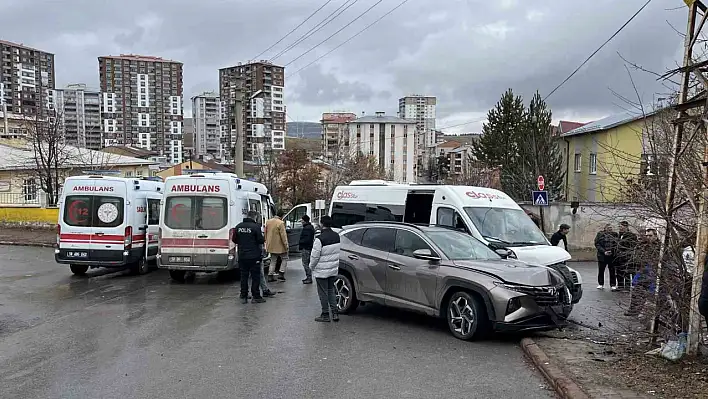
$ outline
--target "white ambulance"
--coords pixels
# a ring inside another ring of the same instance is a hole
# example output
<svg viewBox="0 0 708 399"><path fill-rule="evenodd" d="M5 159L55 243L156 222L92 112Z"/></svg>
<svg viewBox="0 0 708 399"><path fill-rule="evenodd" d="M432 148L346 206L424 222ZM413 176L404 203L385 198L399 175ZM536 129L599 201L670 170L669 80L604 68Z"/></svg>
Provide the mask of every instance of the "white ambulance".
<svg viewBox="0 0 708 399"><path fill-rule="evenodd" d="M551 246L543 232L535 225L522 208L505 193L489 188L466 186L401 184L380 180L354 181L347 186L337 186L331 200L329 213L336 228L364 221L386 221L441 225L463 230L495 250L507 250L510 256L525 262L551 267L560 271L565 277L573 295L573 303L577 303L582 295L582 281L579 273L565 264L572 256L562 248Z"/></svg>
<svg viewBox="0 0 708 399"><path fill-rule="evenodd" d="M232 173L206 172L198 172L193 174L168 177L165 182L165 193L160 220L158 266L169 270L172 278L183 283L187 271L198 272L227 272L238 268L235 245L231 239L234 227L241 222L249 210L256 210L261 216L257 222L263 224L265 219L271 218L275 212L274 203L265 185L241 178ZM265 267L269 261L267 257L264 262Z"/></svg>
<svg viewBox="0 0 708 399"><path fill-rule="evenodd" d="M85 176L70 177L65 180L58 205L60 211L59 215L55 258L58 263L69 264L72 272L78 275L84 275L89 268L105 267L110 268L122 268L128 265L135 273L144 274L149 270L149 262L155 261L158 250L159 211L165 183L156 180L115 177L97 171Z"/></svg>

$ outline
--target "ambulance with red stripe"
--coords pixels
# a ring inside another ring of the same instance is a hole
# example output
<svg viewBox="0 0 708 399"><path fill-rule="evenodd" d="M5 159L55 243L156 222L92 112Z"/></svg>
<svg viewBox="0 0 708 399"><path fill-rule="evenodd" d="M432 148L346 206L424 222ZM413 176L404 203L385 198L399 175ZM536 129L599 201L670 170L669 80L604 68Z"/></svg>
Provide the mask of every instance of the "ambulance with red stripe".
<svg viewBox="0 0 708 399"><path fill-rule="evenodd" d="M98 173L84 176L70 177L65 180L58 206L60 210L58 224L55 258L58 263L69 264L73 274L84 275L88 269L100 267L119 268L129 267L137 274L148 273L149 263L155 261L158 250L159 211L165 183L156 180L115 177Z"/></svg>
<svg viewBox="0 0 708 399"><path fill-rule="evenodd" d="M160 239L158 259L158 266L169 270L172 279L183 283L187 272L229 272L237 269L236 247L231 240L234 227L243 220L249 210L256 210L261 216L257 222L263 224L264 220L273 216L275 207L265 185L257 182L239 178L236 174L205 171L198 171L192 174L168 177L165 181L165 195L162 208L159 233Z"/></svg>

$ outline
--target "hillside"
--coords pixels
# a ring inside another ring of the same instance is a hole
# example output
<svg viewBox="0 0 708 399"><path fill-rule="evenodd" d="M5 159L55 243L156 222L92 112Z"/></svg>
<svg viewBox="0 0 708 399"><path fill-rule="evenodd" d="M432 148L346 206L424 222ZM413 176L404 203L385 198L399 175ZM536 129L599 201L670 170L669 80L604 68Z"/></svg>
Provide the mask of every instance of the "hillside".
<svg viewBox="0 0 708 399"><path fill-rule="evenodd" d="M287 131L286 135L289 137L295 137L315 139L321 139L321 124L317 122L289 122L285 125L287 126Z"/></svg>

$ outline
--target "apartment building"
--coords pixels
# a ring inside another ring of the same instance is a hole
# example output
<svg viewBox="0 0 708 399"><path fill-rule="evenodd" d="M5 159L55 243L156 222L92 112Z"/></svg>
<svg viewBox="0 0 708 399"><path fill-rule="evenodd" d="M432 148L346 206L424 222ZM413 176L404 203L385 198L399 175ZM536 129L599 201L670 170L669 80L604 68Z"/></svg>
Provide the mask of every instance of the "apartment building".
<svg viewBox="0 0 708 399"><path fill-rule="evenodd" d="M137 147L156 152L165 157L173 164L182 163L183 156L183 66L181 62L150 56L123 54L119 56L107 56L99 57L99 73L102 96L103 146L125 145Z"/></svg>
<svg viewBox="0 0 708 399"><path fill-rule="evenodd" d="M53 90L50 99L50 108L56 109L56 115L60 118L62 133L67 144L81 148L86 148L94 150L103 149L101 115L101 95L98 89L88 87L84 84L71 84L64 88Z"/></svg>
<svg viewBox="0 0 708 399"><path fill-rule="evenodd" d="M404 119L392 116L386 116L384 112L377 112L372 116L363 116L349 122L349 147L351 151L375 157L380 167L388 173L388 178L400 183L416 182L415 161L417 156L415 142L416 121Z"/></svg>
<svg viewBox="0 0 708 399"><path fill-rule="evenodd" d="M18 117L33 117L38 114L43 115L48 108L51 90L55 89L55 78L54 55L43 51L8 41L0 40L0 110L4 116L12 114Z"/></svg>
<svg viewBox="0 0 708 399"><path fill-rule="evenodd" d="M337 111L323 114L321 120L322 128L322 153L325 158L329 160L338 160L337 158L344 154L348 151L349 143L349 123L358 117L356 114L350 112Z"/></svg>
<svg viewBox="0 0 708 399"><path fill-rule="evenodd" d="M214 92L205 92L192 98L192 113L194 128L194 140L193 138L194 154L197 156L202 156L209 155L213 157L219 156L221 145L221 132L220 128L221 118L221 103L219 95Z"/></svg>
<svg viewBox="0 0 708 399"><path fill-rule="evenodd" d="M222 127L224 153L236 155L235 159L244 159L250 161L257 161L271 154L271 151L280 151L285 149L286 122L286 109L284 101L284 68L262 60L220 69L219 73L220 85L220 96L222 103Z"/></svg>
<svg viewBox="0 0 708 399"><path fill-rule="evenodd" d="M437 136L435 131L436 125L436 97L432 96L414 95L410 95L399 99L399 117L402 118L416 121L416 144L418 148L424 151L428 148L434 147L437 143Z"/></svg>

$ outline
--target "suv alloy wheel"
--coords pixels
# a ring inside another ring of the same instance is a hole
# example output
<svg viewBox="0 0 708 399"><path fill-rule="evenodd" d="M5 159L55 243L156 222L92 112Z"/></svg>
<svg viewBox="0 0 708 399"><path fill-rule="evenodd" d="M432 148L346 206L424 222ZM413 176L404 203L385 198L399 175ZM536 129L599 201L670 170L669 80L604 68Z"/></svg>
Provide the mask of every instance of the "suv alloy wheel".
<svg viewBox="0 0 708 399"><path fill-rule="evenodd" d="M452 294L447 303L446 319L451 332L456 338L464 340L471 340L480 336L488 322L485 310L476 298L464 291L459 291Z"/></svg>
<svg viewBox="0 0 708 399"><path fill-rule="evenodd" d="M343 274L338 274L335 280L334 286L335 290L338 311L343 314L352 313L358 306L359 302L357 298L351 281L349 277Z"/></svg>

